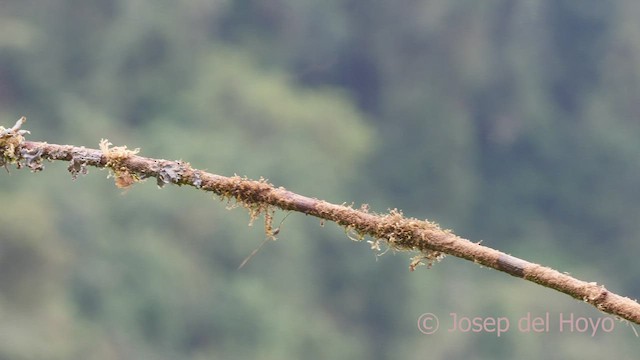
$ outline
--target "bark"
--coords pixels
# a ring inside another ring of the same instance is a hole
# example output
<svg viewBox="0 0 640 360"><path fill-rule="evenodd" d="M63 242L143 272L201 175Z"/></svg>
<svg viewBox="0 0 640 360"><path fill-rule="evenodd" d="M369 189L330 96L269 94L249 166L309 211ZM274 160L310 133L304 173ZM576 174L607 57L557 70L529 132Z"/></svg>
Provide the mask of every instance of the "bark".
<svg viewBox="0 0 640 360"><path fill-rule="evenodd" d="M155 178L159 187L167 184L186 185L217 194L224 199L238 202L250 211L252 220L263 214L265 218L265 231L270 238L278 232L271 225L273 211L277 209L299 212L336 223L342 226L358 240L369 237L373 249L380 249L380 243L385 243L392 249L417 253L410 266L411 270L423 263L430 265L447 254L460 258L557 290L594 306L601 311L615 315L640 325L640 303L609 291L602 285L577 279L569 275L544 266L527 261L462 238L430 221L406 217L399 211L393 210L386 214L371 214L366 207L358 209L304 196L273 185L263 179L253 180L237 176L229 177L213 174L193 168L188 162L148 158L137 155L138 150L129 150L125 147L113 147L104 139L99 149L25 141L23 135L27 133L19 128L25 120L21 119L10 129L0 128L0 167L11 163L16 164L18 168L27 167L34 171L44 170L43 160L57 160L70 162L68 168L74 179L80 174L86 174L87 167L110 168L118 187L126 188L145 178Z"/></svg>

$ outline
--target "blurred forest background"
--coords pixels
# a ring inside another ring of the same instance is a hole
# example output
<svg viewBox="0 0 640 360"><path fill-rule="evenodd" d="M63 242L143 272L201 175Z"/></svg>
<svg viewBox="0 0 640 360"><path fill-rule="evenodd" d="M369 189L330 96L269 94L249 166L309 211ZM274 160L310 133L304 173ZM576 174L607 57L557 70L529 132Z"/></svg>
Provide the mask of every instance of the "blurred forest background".
<svg viewBox="0 0 640 360"><path fill-rule="evenodd" d="M433 219L463 237L603 285L630 298L639 298L640 208L640 3L634 0L434 0L426 1L306 0L0 0L0 124L10 127L21 114L27 116L31 140L97 147L100 138L141 150L144 156L184 160L216 174L262 177L298 193L338 203L369 204L376 213L397 207L408 216ZM378 258L365 242L351 242L340 227L294 213L285 220L278 241L267 243L243 269L236 268L265 238L259 222L250 228L245 210L226 211L226 204L192 188L158 187L151 180L122 192L98 169L72 182L64 163L48 163L43 173L13 170L0 176L0 359L326 359L523 358L634 357L638 341L628 325L619 322L613 333L559 333L556 320L548 333L449 333L445 329L426 337L415 326L420 313L438 314L442 327L450 328L449 314L519 318L527 314L605 317L595 309L558 293L450 256L429 270L408 271L410 255L388 253Z"/></svg>

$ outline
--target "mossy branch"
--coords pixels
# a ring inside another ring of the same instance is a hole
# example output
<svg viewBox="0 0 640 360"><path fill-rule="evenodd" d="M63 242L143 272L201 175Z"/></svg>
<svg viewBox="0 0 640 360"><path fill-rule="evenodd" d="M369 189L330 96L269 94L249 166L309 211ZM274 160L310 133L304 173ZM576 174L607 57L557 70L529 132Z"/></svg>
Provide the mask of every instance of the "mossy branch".
<svg viewBox="0 0 640 360"><path fill-rule="evenodd" d="M155 178L160 188L166 184L187 185L206 191L212 192L224 199L236 201L250 211L252 220L263 214L265 218L265 231L270 238L277 233L271 226L273 211L277 208L287 211L294 211L335 222L353 234L358 241L368 236L374 240L369 241L374 249L379 249L380 242L385 242L391 249L414 252L419 254L412 259L411 270L424 262L430 265L447 254L473 262L556 290L588 303L604 312L616 315L633 323L640 324L640 303L608 291L605 287L594 282L586 282L547 267L520 259L499 251L462 238L430 221L404 217L400 211L393 210L386 214L371 214L366 207L355 209L349 206L335 204L297 194L280 187L276 187L263 179L257 181L237 176L229 177L213 174L193 168L188 162L148 158L137 155L138 149L132 151L124 147L113 147L104 139L100 144L100 149L26 141L23 136L28 132L19 129L24 122L23 117L11 129L0 128L0 167L15 164L18 168L27 167L34 171L44 170L43 161L61 160L70 162L68 168L74 179L80 174L85 174L88 166L111 169L117 187L126 188L143 179Z"/></svg>

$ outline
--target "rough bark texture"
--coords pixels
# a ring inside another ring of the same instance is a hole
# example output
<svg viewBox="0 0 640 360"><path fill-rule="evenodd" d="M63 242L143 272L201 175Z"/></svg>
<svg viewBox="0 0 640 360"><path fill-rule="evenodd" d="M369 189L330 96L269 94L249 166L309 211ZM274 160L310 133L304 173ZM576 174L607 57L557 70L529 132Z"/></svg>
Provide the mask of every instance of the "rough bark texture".
<svg viewBox="0 0 640 360"><path fill-rule="evenodd" d="M43 160L62 160L71 163L68 168L74 178L85 173L88 166L111 168L117 187L126 188L143 179L154 177L161 188L164 184L186 185L212 192L228 200L234 200L250 210L253 219L261 214L265 214L265 230L268 236L275 235L271 226L272 213L275 208L302 213L338 223L359 240L368 236L372 238L372 247L378 249L381 241L396 250L412 251L418 253L411 264L411 270L424 262L430 264L441 259L446 254L465 259L556 290L588 303L600 310L640 324L640 305L635 301L608 291L604 286L579 280L556 270L523 260L462 238L430 221L404 217L400 211L394 210L387 214L371 214L366 208L356 209L349 206L333 204L291 192L281 187L276 187L262 179L257 181L237 176L227 177L213 174L192 168L187 162L148 158L136 155L138 150L129 150L125 147L113 147L104 139L98 149L25 141L23 135L27 132L18 129L25 120L21 119L10 129L0 128L0 167L11 163L37 171L44 169Z"/></svg>

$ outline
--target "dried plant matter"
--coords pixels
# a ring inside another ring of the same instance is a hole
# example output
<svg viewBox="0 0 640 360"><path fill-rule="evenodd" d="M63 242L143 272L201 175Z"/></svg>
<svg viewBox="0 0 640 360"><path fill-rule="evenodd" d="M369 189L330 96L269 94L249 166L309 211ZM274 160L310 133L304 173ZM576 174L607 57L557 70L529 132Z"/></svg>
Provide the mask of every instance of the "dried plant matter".
<svg viewBox="0 0 640 360"><path fill-rule="evenodd" d="M256 181L237 176L227 177L213 174L192 168L188 162L148 158L137 155L139 149L129 150L125 147L112 147L108 141L102 140L99 149L26 141L23 136L28 132L20 129L26 119L22 118L10 129L0 128L0 166L14 164L19 168L26 166L33 171L43 170L43 160L61 160L70 162L68 169L74 179L80 174L86 174L88 166L110 169L118 187L127 188L144 179L154 177L160 187L167 184L186 185L214 193L224 199L236 202L249 210L252 221L261 215L265 217L265 231L271 239L278 232L272 228L273 211L277 208L287 211L294 211L335 222L344 227L350 238L362 241L367 235L373 239L369 242L373 249L380 250L381 243L387 245L390 249L418 253L413 258L410 265L411 270L424 263L428 265L440 260L446 254L465 259L556 290L588 303L600 310L640 324L640 305L635 301L608 291L604 286L591 282L582 281L553 269L523 260L462 238L430 221L406 217L397 209L385 214L370 213L365 206L357 210L349 206L332 204L321 200L300 195L273 185L262 179Z"/></svg>

